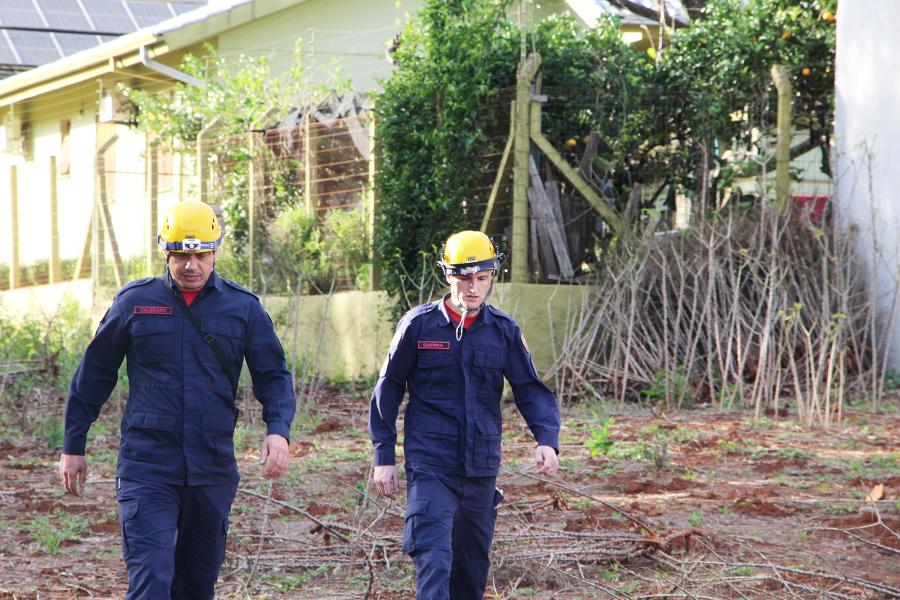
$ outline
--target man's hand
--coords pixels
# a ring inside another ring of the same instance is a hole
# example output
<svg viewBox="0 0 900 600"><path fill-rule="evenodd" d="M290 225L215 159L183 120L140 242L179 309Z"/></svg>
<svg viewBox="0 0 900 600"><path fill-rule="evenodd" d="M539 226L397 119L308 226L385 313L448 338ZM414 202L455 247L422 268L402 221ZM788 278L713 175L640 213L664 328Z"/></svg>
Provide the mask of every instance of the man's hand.
<svg viewBox="0 0 900 600"><path fill-rule="evenodd" d="M78 496L82 495L79 486L83 489L86 480L87 470L87 464L86 457L82 455L74 455L62 453L59 463L59 475L68 493Z"/></svg>
<svg viewBox="0 0 900 600"><path fill-rule="evenodd" d="M263 473L266 478L273 479L278 479L287 469L289 454L289 447L288 442L282 435L276 434L270 434L265 439L262 445L260 453L260 464L264 464Z"/></svg>
<svg viewBox="0 0 900 600"><path fill-rule="evenodd" d="M383 465L374 467L373 479L376 489L385 497L393 498L395 494L400 488L399 476L397 472L396 465Z"/></svg>
<svg viewBox="0 0 900 600"><path fill-rule="evenodd" d="M537 446L535 453L535 457L538 468L537 474L542 474L550 476L556 473L559 467L558 459L555 451L551 446Z"/></svg>

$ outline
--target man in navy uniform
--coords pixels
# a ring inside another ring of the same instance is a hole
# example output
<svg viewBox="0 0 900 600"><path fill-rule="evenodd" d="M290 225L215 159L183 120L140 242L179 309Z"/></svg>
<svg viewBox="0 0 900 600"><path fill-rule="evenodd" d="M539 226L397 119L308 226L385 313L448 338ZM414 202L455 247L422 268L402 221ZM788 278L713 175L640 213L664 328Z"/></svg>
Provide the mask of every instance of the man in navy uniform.
<svg viewBox="0 0 900 600"><path fill-rule="evenodd" d="M479 599L484 595L489 566L489 554L498 505L503 498L495 486L501 460L501 398L504 377L510 382L518 409L527 422L536 441L535 457L539 474L552 475L558 468L557 452L560 415L554 395L537 375L524 337L514 319L485 303L492 288L492 278L501 261L488 237L477 231L462 231L447 238L439 264L450 285L449 293L440 300L413 308L400 321L370 403L369 429L374 448L374 484L380 493L391 498L400 488L395 462L396 420L405 391L410 392L404 419L404 443L407 496L403 549L415 561L418 600Z"/></svg>
<svg viewBox="0 0 900 600"><path fill-rule="evenodd" d="M87 432L117 383L120 364L127 357L129 395L121 424L121 438L115 491L119 502L123 553L128 572L128 599L211 598L224 556L229 514L239 480L233 445L233 434L237 418L235 395L242 363L246 360L268 429L259 454L265 477L278 478L287 468L289 432L296 405L292 379L272 322L256 296L237 284L219 277L215 271L215 254L224 237L213 210L203 202L187 201L176 204L168 213L157 240L167 256L165 276L136 280L121 288L100 324L71 382L65 416L65 438L59 473L68 492L79 496L88 472L85 455Z"/></svg>

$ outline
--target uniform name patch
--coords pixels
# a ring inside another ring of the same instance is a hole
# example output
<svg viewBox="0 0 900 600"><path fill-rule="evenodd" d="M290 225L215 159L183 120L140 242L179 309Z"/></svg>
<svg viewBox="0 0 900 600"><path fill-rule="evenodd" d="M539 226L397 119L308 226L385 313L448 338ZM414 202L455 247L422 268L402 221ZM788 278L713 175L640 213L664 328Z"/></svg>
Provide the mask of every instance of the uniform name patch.
<svg viewBox="0 0 900 600"><path fill-rule="evenodd" d="M450 341L418 341L417 346L419 350L450 350Z"/></svg>
<svg viewBox="0 0 900 600"><path fill-rule="evenodd" d="M173 315L173 307L169 306L134 306L134 314L139 315Z"/></svg>

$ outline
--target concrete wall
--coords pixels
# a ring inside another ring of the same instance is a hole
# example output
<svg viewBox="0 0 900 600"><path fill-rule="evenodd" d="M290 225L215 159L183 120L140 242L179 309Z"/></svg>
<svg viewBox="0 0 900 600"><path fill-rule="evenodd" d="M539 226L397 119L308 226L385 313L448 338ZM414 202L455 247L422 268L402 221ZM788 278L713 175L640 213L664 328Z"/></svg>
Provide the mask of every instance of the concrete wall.
<svg viewBox="0 0 900 600"><path fill-rule="evenodd" d="M354 292L335 293L330 299L324 296L308 296L295 299L284 297L269 297L264 299L265 306L279 326L279 334L287 355L296 356L298 366L305 359L308 365L317 364L321 373L330 378L358 379L376 375L386 355L396 324L388 315L389 303L385 292ZM563 286L532 284L497 284L491 303L515 318L523 330L539 372L544 373L552 364L565 332L567 322L578 308L589 288L582 286ZM89 279L73 283L43 286L0 292L0 309L7 313L52 315L62 300L74 301L91 313L94 327L108 307L116 290L94 289Z"/></svg>
<svg viewBox="0 0 900 600"><path fill-rule="evenodd" d="M900 223L900 146L897 141L900 136L900 87L900 39L896 35L896 25L900 20L900 3L895 0L856 0L839 3L837 14L835 157L836 206L843 223L858 230L859 250L876 293L883 323L879 330L885 335L890 369L900 369L900 324L896 306L898 283L900 279Z"/></svg>
<svg viewBox="0 0 900 600"><path fill-rule="evenodd" d="M318 363L321 372L330 377L356 379L377 374L383 362L397 323L387 316L389 307L387 295L383 292L347 292L334 295L330 300L324 296L307 296L299 300L299 325L295 331L292 317L298 310L296 303L289 298L266 298L265 305L279 325L281 338L287 353ZM532 284L498 284L490 302L515 318L525 335L539 372L544 372L552 365L566 328L567 319L579 306L587 287Z"/></svg>

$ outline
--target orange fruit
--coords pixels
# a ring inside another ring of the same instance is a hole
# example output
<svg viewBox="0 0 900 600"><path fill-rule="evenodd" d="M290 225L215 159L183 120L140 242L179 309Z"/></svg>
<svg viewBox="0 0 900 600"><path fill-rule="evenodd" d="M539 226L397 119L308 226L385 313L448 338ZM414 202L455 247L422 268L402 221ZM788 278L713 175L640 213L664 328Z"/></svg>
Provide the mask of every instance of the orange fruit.
<svg viewBox="0 0 900 600"><path fill-rule="evenodd" d="M572 150L576 147L577 143L575 139L570 137L565 141L564 145L566 149L567 150L571 151Z"/></svg>
<svg viewBox="0 0 900 600"><path fill-rule="evenodd" d="M805 77L809 77L811 73L811 71L809 67L804 67L801 71L802 75Z"/></svg>
<svg viewBox="0 0 900 600"><path fill-rule="evenodd" d="M783 40L788 40L792 37L792 33L789 31L783 31L782 36L781 36Z"/></svg>
<svg viewBox="0 0 900 600"><path fill-rule="evenodd" d="M826 21L830 22L834 22L836 19L834 14L830 11L825 10L822 14L821 18Z"/></svg>

